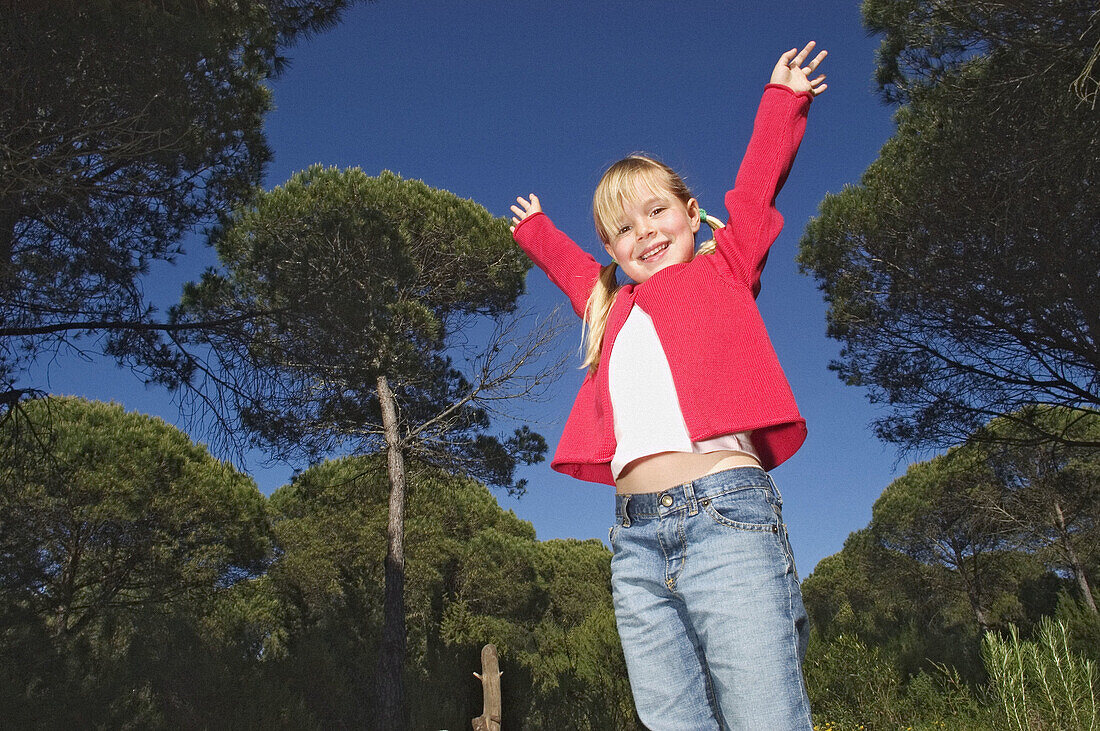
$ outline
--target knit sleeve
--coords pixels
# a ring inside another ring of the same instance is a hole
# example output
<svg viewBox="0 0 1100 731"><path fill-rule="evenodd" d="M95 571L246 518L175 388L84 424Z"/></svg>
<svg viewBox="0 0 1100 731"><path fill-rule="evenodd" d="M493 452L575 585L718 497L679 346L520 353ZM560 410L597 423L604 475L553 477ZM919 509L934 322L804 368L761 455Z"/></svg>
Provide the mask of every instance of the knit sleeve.
<svg viewBox="0 0 1100 731"><path fill-rule="evenodd" d="M568 297L576 314L583 318L588 298L597 280L601 267L595 259L555 226L545 214L540 212L522 220L515 229L514 238L528 256Z"/></svg>
<svg viewBox="0 0 1100 731"><path fill-rule="evenodd" d="M715 232L718 255L731 273L751 287L754 295L759 292L761 275L770 247L783 227L783 218L775 206L775 200L789 173L805 130L807 113L812 99L811 92L795 92L783 85L767 84L755 119L753 132L732 189L726 195L725 201L729 216L729 224Z"/></svg>

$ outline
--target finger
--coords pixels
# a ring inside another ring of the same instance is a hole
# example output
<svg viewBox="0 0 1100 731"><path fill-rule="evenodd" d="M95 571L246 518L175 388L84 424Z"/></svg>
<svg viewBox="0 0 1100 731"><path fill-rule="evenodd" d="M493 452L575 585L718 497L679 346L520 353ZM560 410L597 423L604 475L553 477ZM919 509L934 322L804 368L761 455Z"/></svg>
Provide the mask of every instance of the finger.
<svg viewBox="0 0 1100 731"><path fill-rule="evenodd" d="M828 84L822 84L822 85L815 87L811 89L812 93L816 96L823 92L828 88Z"/></svg>
<svg viewBox="0 0 1100 731"><path fill-rule="evenodd" d="M777 66L788 66L791 60L797 52L799 50L796 48L792 48L782 54L777 62Z"/></svg>
<svg viewBox="0 0 1100 731"><path fill-rule="evenodd" d="M529 204L527 200L521 196L516 198L516 200L520 205L525 207Z"/></svg>
<svg viewBox="0 0 1100 731"><path fill-rule="evenodd" d="M813 72L824 59L827 55L827 51L822 51L807 65L808 72Z"/></svg>
<svg viewBox="0 0 1100 731"><path fill-rule="evenodd" d="M522 217L525 213L525 211L521 209L517 206L513 205L510 209L515 214Z"/></svg>
<svg viewBox="0 0 1100 731"><path fill-rule="evenodd" d="M811 41L794 57L794 63L800 67L815 45L815 41Z"/></svg>
<svg viewBox="0 0 1100 731"><path fill-rule="evenodd" d="M809 82L811 86L816 86L822 82L826 79L826 74L822 74L817 77Z"/></svg>
<svg viewBox="0 0 1100 731"><path fill-rule="evenodd" d="M538 197L533 193L531 193L530 196L530 200L532 205L536 206L540 205Z"/></svg>

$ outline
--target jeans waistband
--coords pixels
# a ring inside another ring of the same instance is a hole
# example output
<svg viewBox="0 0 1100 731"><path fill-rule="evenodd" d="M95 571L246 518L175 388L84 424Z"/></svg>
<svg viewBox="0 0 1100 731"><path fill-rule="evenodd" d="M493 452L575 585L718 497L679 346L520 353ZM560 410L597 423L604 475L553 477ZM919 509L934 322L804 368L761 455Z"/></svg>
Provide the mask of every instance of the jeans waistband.
<svg viewBox="0 0 1100 731"><path fill-rule="evenodd" d="M627 519L633 520L659 517L686 509L692 514L698 511L697 501L704 497L714 498L738 490L756 488L768 489L782 507L782 496L770 475L758 466L736 467L706 475L695 480L655 493L616 494L616 518L620 521Z"/></svg>

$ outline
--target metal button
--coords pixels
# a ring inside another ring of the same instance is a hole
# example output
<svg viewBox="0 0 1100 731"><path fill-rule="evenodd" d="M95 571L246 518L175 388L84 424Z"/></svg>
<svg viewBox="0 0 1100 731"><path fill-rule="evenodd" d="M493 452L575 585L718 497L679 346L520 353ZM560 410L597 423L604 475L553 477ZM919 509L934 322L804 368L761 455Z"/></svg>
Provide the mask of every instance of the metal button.
<svg viewBox="0 0 1100 731"><path fill-rule="evenodd" d="M701 505L705 507L709 506L710 502L709 498L703 498L700 502Z"/></svg>
<svg viewBox="0 0 1100 731"><path fill-rule="evenodd" d="M673 505L674 501L673 497L668 494L664 494L661 498L661 504L666 507L670 507Z"/></svg>
<svg viewBox="0 0 1100 731"><path fill-rule="evenodd" d="M630 527L631 523L629 518L628 517L624 517L622 524L623 527Z"/></svg>

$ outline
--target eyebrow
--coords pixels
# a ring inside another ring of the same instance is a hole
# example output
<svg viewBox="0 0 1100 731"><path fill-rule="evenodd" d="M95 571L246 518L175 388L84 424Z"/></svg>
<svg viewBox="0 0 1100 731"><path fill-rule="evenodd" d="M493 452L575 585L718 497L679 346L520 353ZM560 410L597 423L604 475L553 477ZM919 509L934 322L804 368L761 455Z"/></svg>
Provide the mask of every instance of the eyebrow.
<svg viewBox="0 0 1100 731"><path fill-rule="evenodd" d="M668 203L668 196L653 195L639 204L644 208L648 208L657 203ZM623 218L625 211L625 200L623 200L620 209L619 216L616 217L615 221L616 230L627 224L625 223Z"/></svg>
<svg viewBox="0 0 1100 731"><path fill-rule="evenodd" d="M667 203L668 197L655 195L639 203L635 204L647 208L657 203ZM621 208L621 213L625 213L625 205Z"/></svg>

